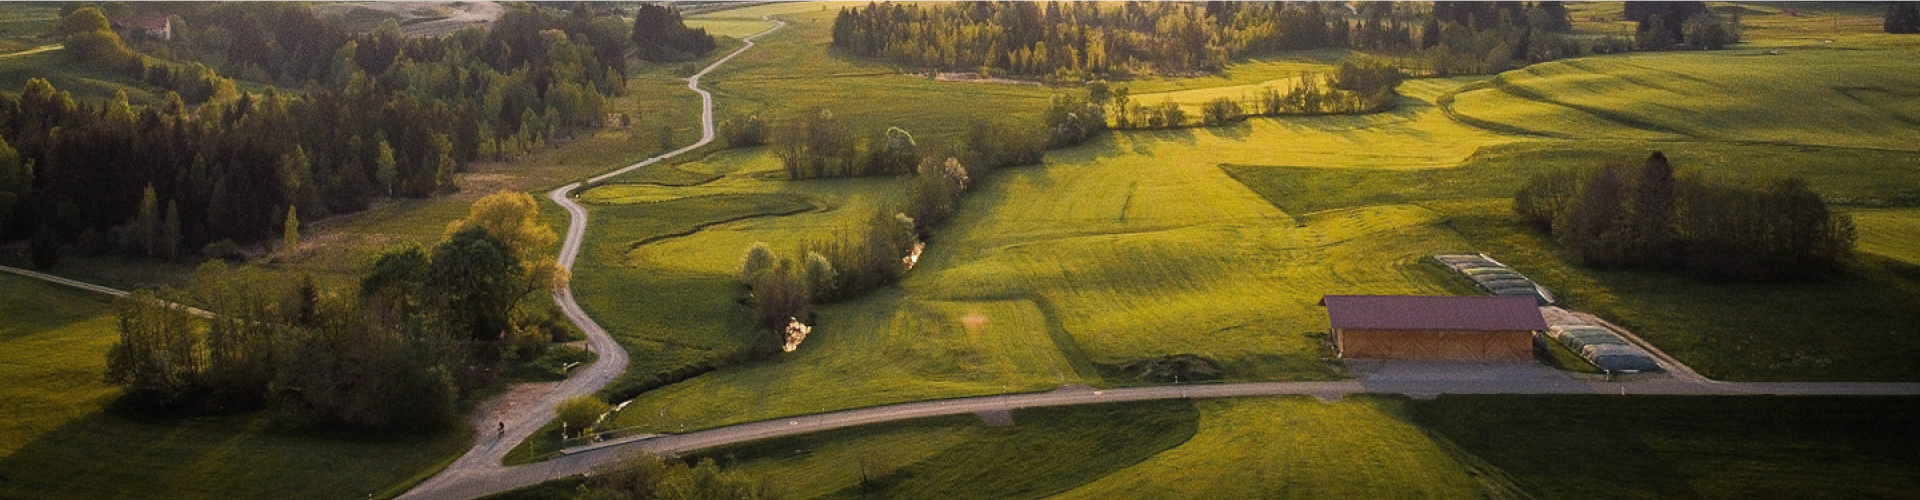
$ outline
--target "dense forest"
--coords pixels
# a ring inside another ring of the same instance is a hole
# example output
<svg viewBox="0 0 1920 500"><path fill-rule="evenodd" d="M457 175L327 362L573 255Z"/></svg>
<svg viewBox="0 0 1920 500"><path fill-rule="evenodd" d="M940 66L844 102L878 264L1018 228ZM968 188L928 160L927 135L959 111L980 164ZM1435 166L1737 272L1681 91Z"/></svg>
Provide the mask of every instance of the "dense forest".
<svg viewBox="0 0 1920 500"><path fill-rule="evenodd" d="M1152 74L1195 74L1219 70L1235 57L1285 50L1346 47L1401 57L1408 72L1419 74L1464 74L1498 72L1530 62L1634 49L1665 50L1690 41L1693 48L1717 48L1737 39L1737 31L1709 14L1701 2L1671 2L1682 7L1629 5L1626 13L1643 22L1636 40L1605 38L1588 40L1562 37L1572 26L1562 2L1435 2L1430 10L1410 2L1215 2L1200 4L1145 2L969 2L930 4L888 2L841 9L833 25L833 47L858 56L879 58L910 67L1065 80Z"/></svg>
<svg viewBox="0 0 1920 500"><path fill-rule="evenodd" d="M69 51L74 63L121 70L165 97L163 103L135 108L124 96L105 103L80 102L43 80L29 81L19 97L0 97L0 137L16 155L0 154L0 234L15 239L36 232L87 254L113 250L172 257L195 253L213 242L259 240L298 226L298 220L364 210L375 197L424 197L456 190L453 174L476 160L513 156L606 121L606 98L624 93L627 55L635 40L656 41L633 31L616 13L587 6L565 11L538 5L513 7L488 29L470 28L446 37L405 37L391 21L366 34L349 33L297 3L187 3L149 6L174 9L174 39L122 41L97 7L74 8L55 35L87 49ZM712 48L710 36L681 26L663 41L662 57L687 57ZM238 92L234 81L219 74L272 84L257 92ZM651 29L658 20L642 15L633 27Z"/></svg>

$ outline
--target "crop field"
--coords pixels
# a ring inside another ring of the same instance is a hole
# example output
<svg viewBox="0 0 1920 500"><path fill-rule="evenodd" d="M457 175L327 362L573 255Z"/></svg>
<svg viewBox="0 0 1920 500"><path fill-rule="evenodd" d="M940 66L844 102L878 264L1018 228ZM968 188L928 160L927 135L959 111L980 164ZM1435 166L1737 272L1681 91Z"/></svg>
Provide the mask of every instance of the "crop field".
<svg viewBox="0 0 1920 500"><path fill-rule="evenodd" d="M95 295L9 275L0 277L0 365L0 397L8 401L0 422L0 496L12 498L77 499L108 498L335 498L382 494L427 472L468 445L467 433L457 431L422 437L384 438L345 438L287 433L271 429L263 418L248 416L207 417L181 421L137 421L107 411L120 389L102 382L107 349L118 340L117 325L109 304Z"/></svg>

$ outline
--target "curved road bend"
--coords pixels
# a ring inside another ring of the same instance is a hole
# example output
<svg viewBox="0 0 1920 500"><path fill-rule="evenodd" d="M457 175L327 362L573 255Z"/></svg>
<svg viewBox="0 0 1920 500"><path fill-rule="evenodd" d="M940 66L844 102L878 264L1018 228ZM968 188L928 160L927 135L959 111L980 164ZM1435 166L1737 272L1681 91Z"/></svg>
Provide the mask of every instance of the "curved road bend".
<svg viewBox="0 0 1920 500"><path fill-rule="evenodd" d="M483 426L477 429L474 447L448 467L399 497L403 499L465 499L511 488L494 488L498 476L537 477L522 471L540 464L516 467L503 467L502 460L507 453L555 417L554 407L566 398L595 393L625 371L629 355L575 302L569 285L556 292L554 298L569 319L585 333L592 349L600 356L596 362L579 371L536 401L509 410L503 417L506 432L498 434ZM743 39L744 45L688 78L688 87L702 97L701 140L692 144L589 179L587 182L599 182L691 151L711 143L716 138L712 95L698 86L701 78L755 45L754 39L784 27L787 23L766 18L776 24L766 30ZM587 211L568 197L582 183L572 183L548 192L548 198L570 212L570 223L557 260L562 267L571 270L582 245L587 226Z"/></svg>

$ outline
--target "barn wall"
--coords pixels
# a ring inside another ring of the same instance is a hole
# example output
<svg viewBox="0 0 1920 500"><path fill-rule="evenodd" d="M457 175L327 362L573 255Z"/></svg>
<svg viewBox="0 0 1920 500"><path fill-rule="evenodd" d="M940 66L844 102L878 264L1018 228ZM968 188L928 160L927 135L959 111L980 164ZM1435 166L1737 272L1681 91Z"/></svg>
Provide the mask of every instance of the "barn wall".
<svg viewBox="0 0 1920 500"><path fill-rule="evenodd" d="M1533 331L1460 331L1438 330L1341 330L1336 332L1341 355L1348 358L1463 360L1524 360L1533 358Z"/></svg>

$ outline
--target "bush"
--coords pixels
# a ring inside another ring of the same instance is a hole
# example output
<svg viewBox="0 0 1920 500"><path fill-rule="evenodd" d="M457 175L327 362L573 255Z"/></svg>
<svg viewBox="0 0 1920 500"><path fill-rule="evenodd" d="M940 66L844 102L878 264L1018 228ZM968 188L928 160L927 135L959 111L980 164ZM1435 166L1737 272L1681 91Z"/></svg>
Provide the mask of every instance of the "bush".
<svg viewBox="0 0 1920 500"><path fill-rule="evenodd" d="M581 435L593 427L597 423L601 416L608 412L611 408L608 404L593 396L576 396L563 401L556 406L556 419L562 423L568 431L576 435Z"/></svg>
<svg viewBox="0 0 1920 500"><path fill-rule="evenodd" d="M225 260L237 262L245 260L246 256L239 245L231 239L224 239L206 245L202 250L202 254L205 258L213 260Z"/></svg>
<svg viewBox="0 0 1920 500"><path fill-rule="evenodd" d="M757 114L749 114L734 117L722 122L720 126L721 134L726 140L728 147L749 147L766 145L770 137L770 130L766 121Z"/></svg>
<svg viewBox="0 0 1920 500"><path fill-rule="evenodd" d="M1205 357L1193 354L1178 354L1154 358L1139 360L1123 365L1120 370L1124 374L1142 381L1157 383L1169 383L1214 380L1220 379L1225 373L1213 361Z"/></svg>
<svg viewBox="0 0 1920 500"><path fill-rule="evenodd" d="M772 270L777 260L775 255L767 244L763 242L755 242L748 248L743 257L738 272L738 278L741 282L750 286L759 280L761 276Z"/></svg>
<svg viewBox="0 0 1920 500"><path fill-rule="evenodd" d="M1202 125L1212 127L1245 120L1244 110L1236 100L1226 97L1219 97L1204 103L1202 113Z"/></svg>

